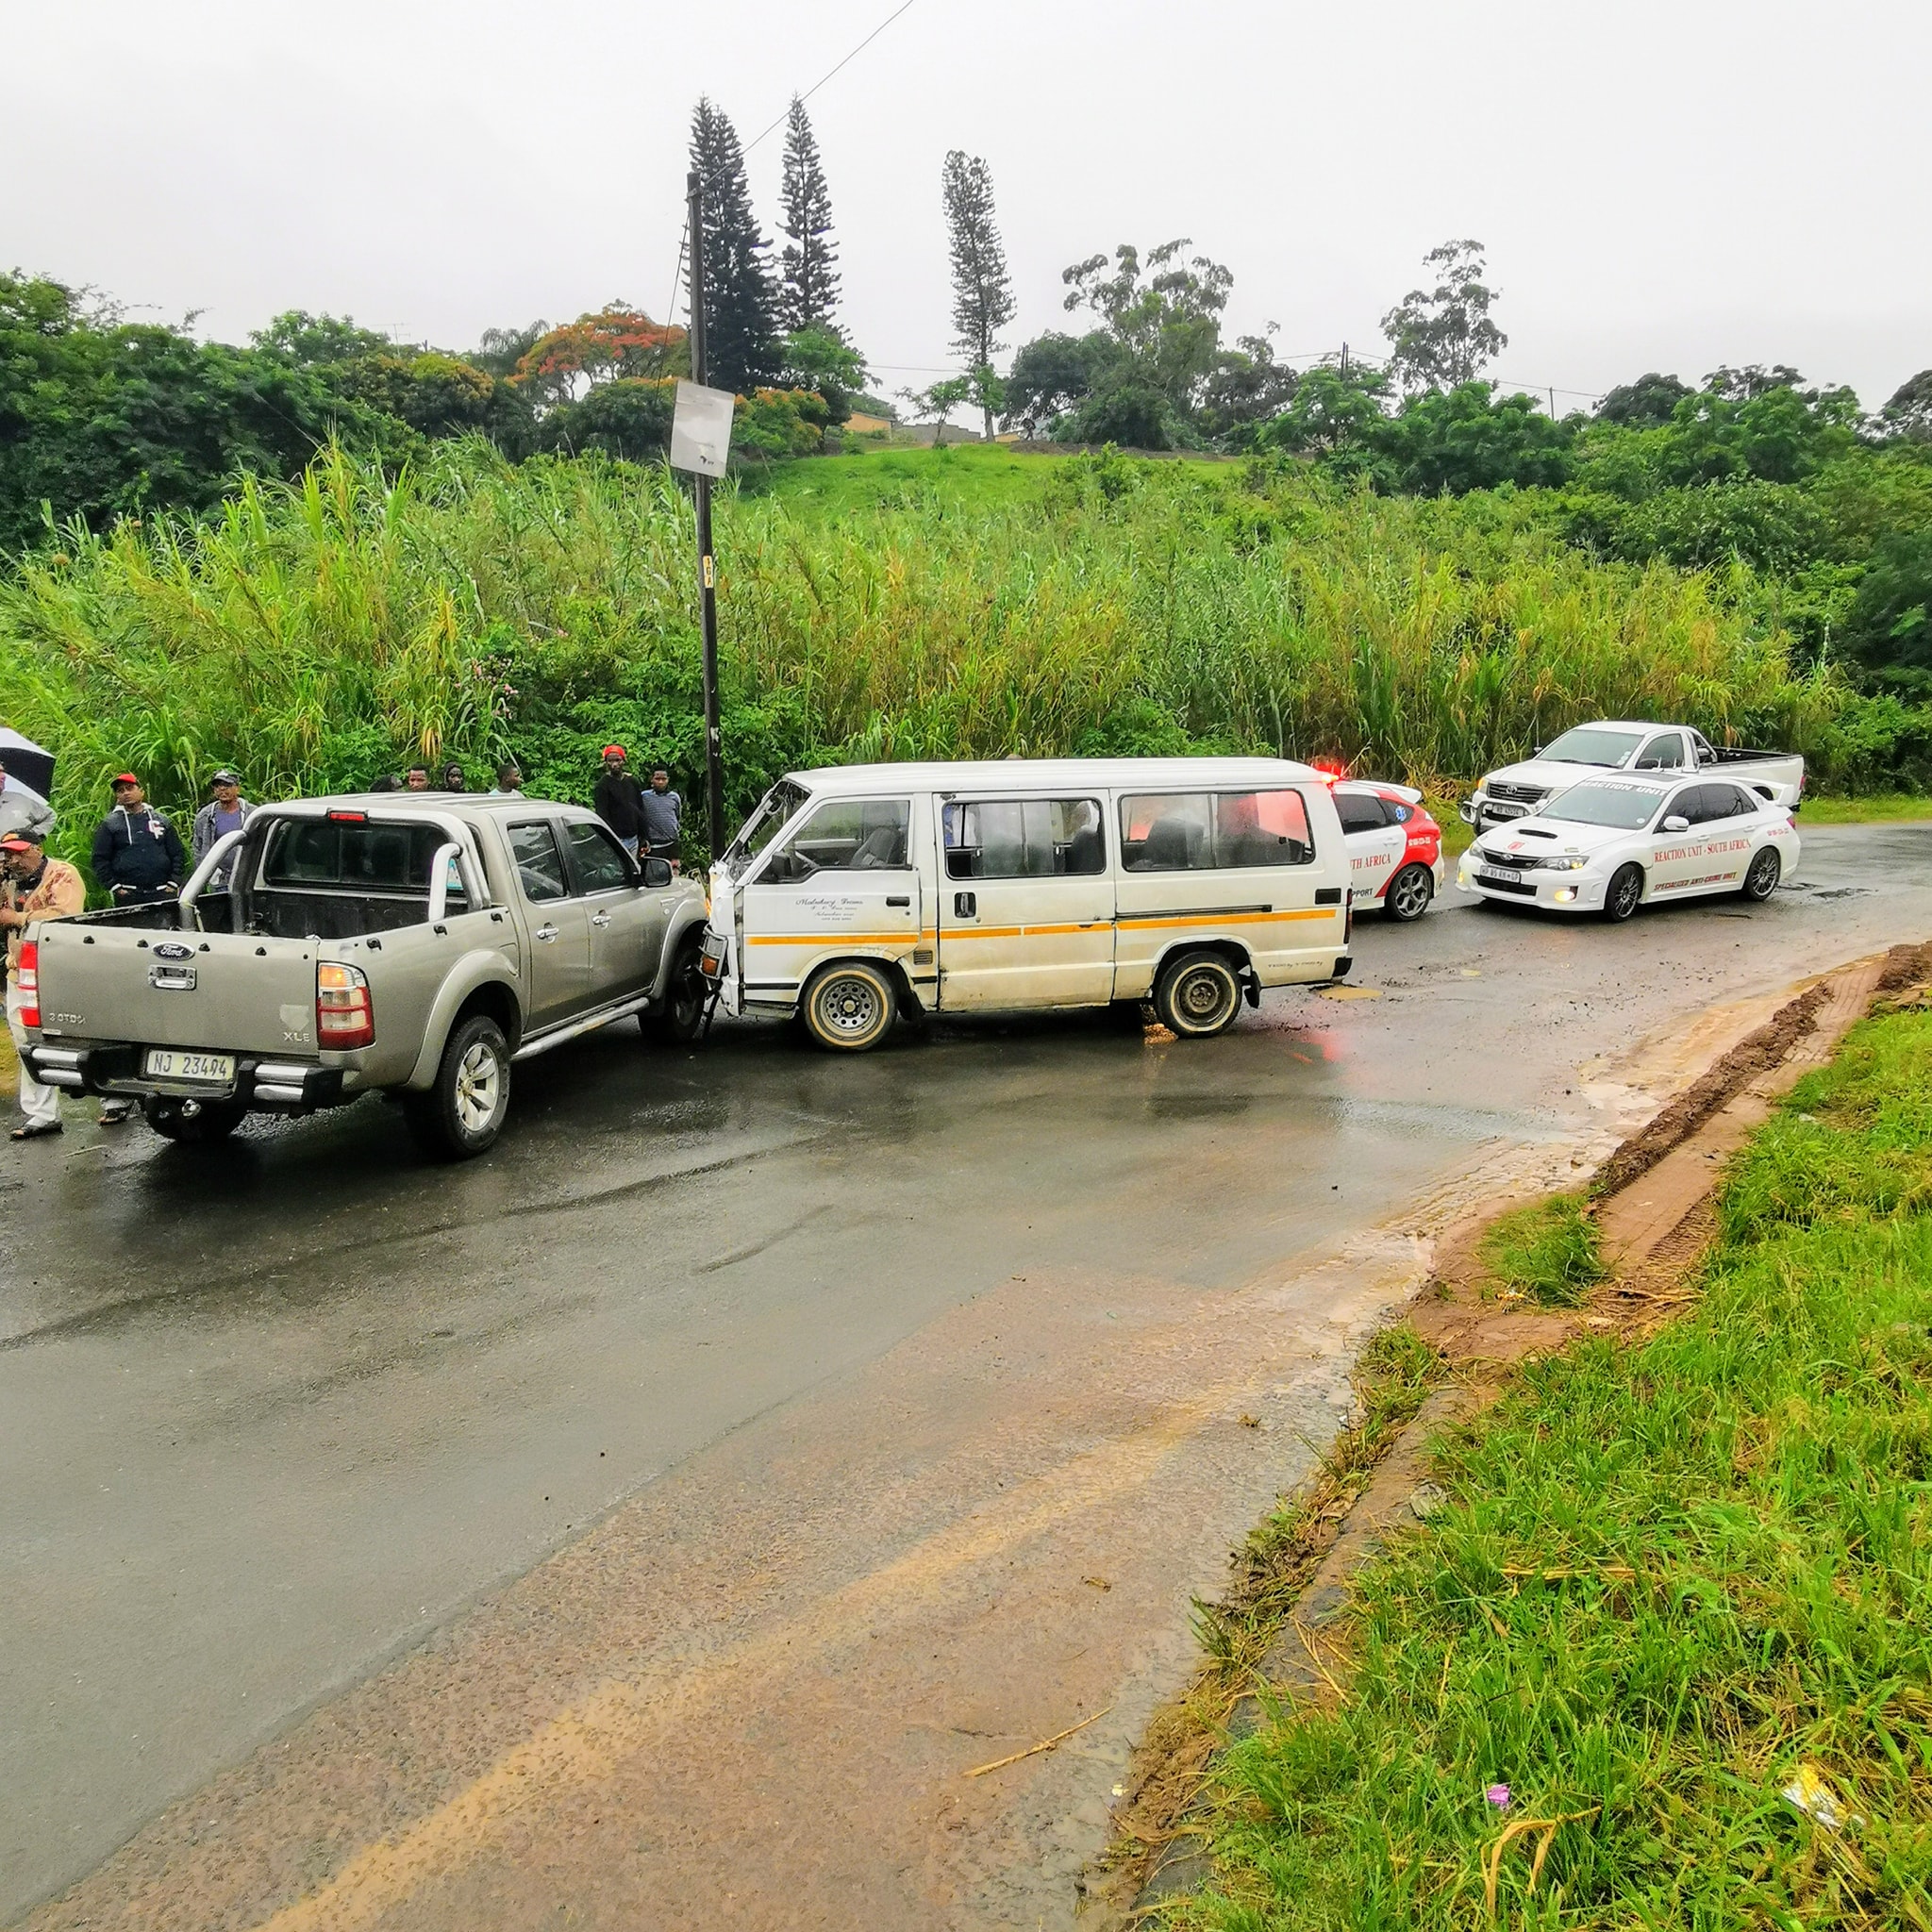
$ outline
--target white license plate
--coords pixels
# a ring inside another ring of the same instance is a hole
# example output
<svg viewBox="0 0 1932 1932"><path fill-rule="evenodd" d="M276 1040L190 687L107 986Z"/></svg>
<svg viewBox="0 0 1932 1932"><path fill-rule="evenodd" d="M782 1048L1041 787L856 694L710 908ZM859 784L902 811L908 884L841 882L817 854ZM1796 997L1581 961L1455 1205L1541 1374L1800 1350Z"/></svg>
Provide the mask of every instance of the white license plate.
<svg viewBox="0 0 1932 1932"><path fill-rule="evenodd" d="M1494 867L1485 867L1478 870L1478 878L1506 883L1519 883L1521 878L1521 873L1515 870Z"/></svg>
<svg viewBox="0 0 1932 1932"><path fill-rule="evenodd" d="M235 1058L232 1055L199 1053L177 1050L150 1049L145 1056L144 1070L149 1077L224 1084L232 1084L235 1076Z"/></svg>

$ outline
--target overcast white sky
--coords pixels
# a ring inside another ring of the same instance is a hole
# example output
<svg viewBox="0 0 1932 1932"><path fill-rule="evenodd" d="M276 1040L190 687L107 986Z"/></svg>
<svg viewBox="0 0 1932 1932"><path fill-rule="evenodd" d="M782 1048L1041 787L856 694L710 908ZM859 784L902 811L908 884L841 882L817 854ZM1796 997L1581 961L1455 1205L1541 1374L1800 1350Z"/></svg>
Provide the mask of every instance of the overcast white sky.
<svg viewBox="0 0 1932 1932"><path fill-rule="evenodd" d="M938 177L949 146L988 158L1020 303L1012 342L1062 324L1059 270L1094 250L1186 234L1235 272L1230 334L1276 322L1281 353L1381 348L1376 319L1419 278L1423 252L1451 235L1486 242L1509 345L1495 373L1569 406L1653 367L1694 380L1720 362L1790 360L1814 380L1851 381L1870 408L1932 359L1932 176L1924 85L1932 68L1932 8L1922 0L1357 0L1355 5L1177 4L1177 0L919 0L810 103L834 197L850 327L890 391L948 363L948 288ZM280 309L301 306L460 349L489 325L564 320L619 294L661 314L676 252L690 110L708 92L749 140L892 10L898 0L715 0L676 9L647 0L578 0L566 9L496 0L338 0L328 7L233 0L0 0L0 263L98 286L146 316L200 311L203 333L237 341ZM774 227L782 130L750 157L760 218Z"/></svg>

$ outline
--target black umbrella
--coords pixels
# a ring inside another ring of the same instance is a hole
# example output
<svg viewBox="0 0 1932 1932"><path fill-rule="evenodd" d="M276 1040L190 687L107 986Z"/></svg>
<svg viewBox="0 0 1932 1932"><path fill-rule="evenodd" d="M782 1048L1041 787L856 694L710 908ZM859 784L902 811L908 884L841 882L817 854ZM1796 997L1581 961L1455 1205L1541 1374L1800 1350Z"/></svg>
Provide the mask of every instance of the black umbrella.
<svg viewBox="0 0 1932 1932"><path fill-rule="evenodd" d="M8 775L40 794L43 800L52 796L55 763L54 756L44 748L8 727L0 724L0 764L4 764Z"/></svg>

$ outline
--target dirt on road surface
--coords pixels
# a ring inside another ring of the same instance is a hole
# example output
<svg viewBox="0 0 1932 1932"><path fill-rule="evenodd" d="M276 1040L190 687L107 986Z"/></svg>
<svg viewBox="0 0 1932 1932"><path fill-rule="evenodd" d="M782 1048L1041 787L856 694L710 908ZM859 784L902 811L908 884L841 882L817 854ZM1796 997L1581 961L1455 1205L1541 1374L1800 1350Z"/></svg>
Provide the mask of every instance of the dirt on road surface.
<svg viewBox="0 0 1932 1932"><path fill-rule="evenodd" d="M848 1065L742 1029L675 1061L611 1040L536 1064L503 1148L477 1170L415 1170L374 1108L242 1141L225 1165L92 1130L1 1158L15 1238L0 1329L0 1397L19 1418L0 1474L8 1599L24 1610L0 1671L8 1760L3 1912L56 1927L1070 1925L1139 1729L1191 1663L1191 1596L1217 1594L1228 1547L1333 1437L1359 1343L1424 1277L1433 1237L1478 1202L1545 1186L1602 1158L1816 971L1932 929L1932 833L1840 827L1807 839L1807 884L1761 908L1684 906L1613 929L1447 908L1408 928L1358 931L1357 999L1274 996L1219 1042L1149 1044L1092 1020L952 1028ZM1093 1717L1052 1750L969 1774Z"/></svg>

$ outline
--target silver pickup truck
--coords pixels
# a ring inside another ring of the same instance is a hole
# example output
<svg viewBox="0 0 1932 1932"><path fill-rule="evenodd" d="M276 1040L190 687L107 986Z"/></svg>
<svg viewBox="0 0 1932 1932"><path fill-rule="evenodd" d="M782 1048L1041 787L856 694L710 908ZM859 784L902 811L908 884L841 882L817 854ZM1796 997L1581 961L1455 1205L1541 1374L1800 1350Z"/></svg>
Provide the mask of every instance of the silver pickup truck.
<svg viewBox="0 0 1932 1932"><path fill-rule="evenodd" d="M38 923L25 932L22 989L33 988L26 1055L39 1080L71 1091L139 1097L150 1126L177 1141L211 1141L230 1133L249 1110L302 1114L378 1090L400 1099L416 1135L434 1151L458 1158L483 1153L497 1138L508 1107L511 1064L627 1015L674 1041L696 1034L707 996L697 969L707 912L701 885L675 877L667 860L634 861L598 819L580 808L517 798L375 794L268 806L213 848L174 901Z"/></svg>
<svg viewBox="0 0 1932 1932"><path fill-rule="evenodd" d="M1525 761L1490 772L1460 808L1460 816L1480 833L1494 824L1537 812L1573 785L1609 770L1669 775L1704 771L1740 783L1767 802L1798 810L1807 775L1803 757L1761 751L1714 747L1693 727L1640 721L1606 720L1573 727Z"/></svg>

